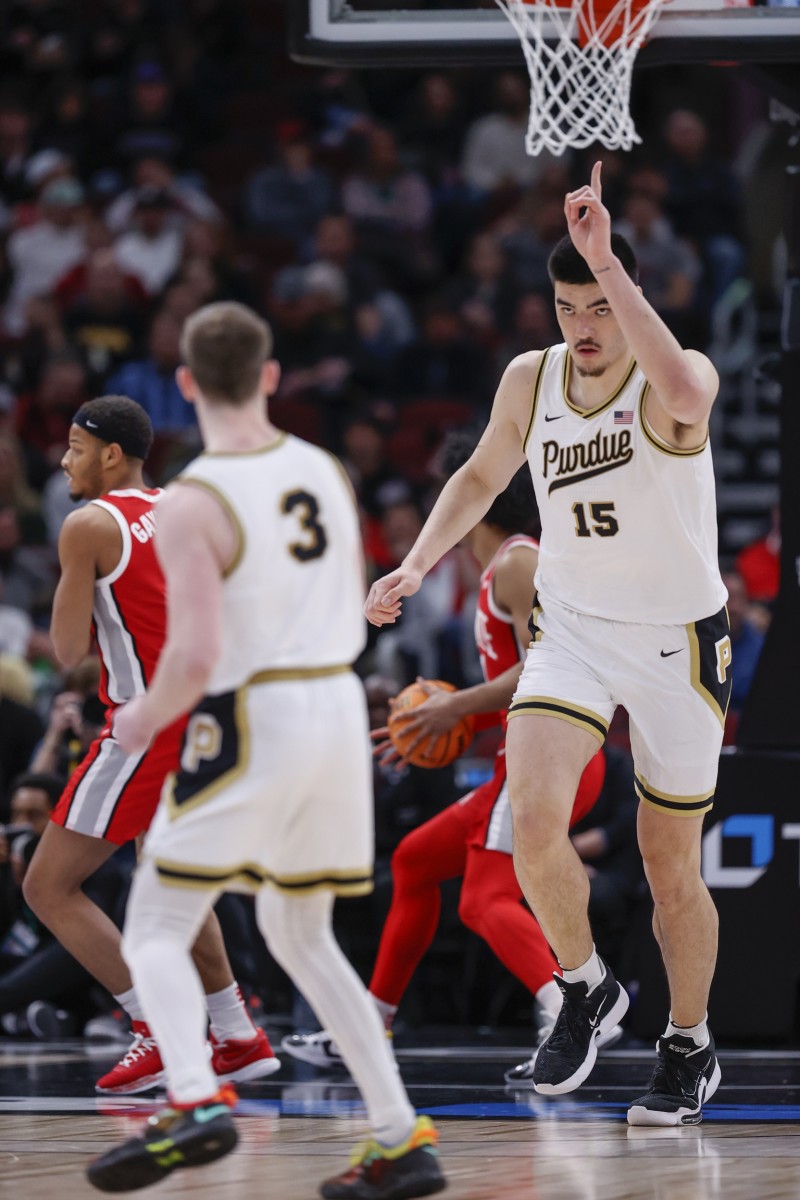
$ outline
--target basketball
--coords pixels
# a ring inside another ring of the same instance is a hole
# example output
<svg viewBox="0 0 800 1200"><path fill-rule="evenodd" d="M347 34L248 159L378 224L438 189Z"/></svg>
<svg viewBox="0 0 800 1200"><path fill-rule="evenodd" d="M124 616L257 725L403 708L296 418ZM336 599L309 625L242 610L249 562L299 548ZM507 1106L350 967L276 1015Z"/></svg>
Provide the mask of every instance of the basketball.
<svg viewBox="0 0 800 1200"><path fill-rule="evenodd" d="M394 747L413 765L426 768L440 768L448 765L461 755L469 746L474 736L474 717L470 715L461 719L451 729L440 734L431 745L428 737L412 753L407 750L419 734L413 731L406 731L404 717L412 710L424 703L429 698L422 685L415 682L403 689L395 699L392 711L388 719L389 734ZM439 680L425 681L440 689L451 692L459 690L449 683Z"/></svg>

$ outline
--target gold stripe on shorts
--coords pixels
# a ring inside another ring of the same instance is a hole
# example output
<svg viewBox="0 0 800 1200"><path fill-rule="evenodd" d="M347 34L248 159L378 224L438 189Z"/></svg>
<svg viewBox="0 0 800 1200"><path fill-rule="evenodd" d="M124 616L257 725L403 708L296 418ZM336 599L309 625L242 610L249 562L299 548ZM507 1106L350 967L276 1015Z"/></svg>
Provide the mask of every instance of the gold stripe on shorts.
<svg viewBox="0 0 800 1200"><path fill-rule="evenodd" d="M664 813L679 816L693 816L702 815L711 810L715 793L715 788L702 795L676 795L660 792L645 781L637 772L635 776L635 789L640 800L650 807Z"/></svg>
<svg viewBox="0 0 800 1200"><path fill-rule="evenodd" d="M213 868L161 859L155 859L154 864L161 881L168 886L204 890L224 890L232 885L243 886L254 891L263 886L270 886L289 894L302 895L322 889L330 890L340 896L354 896L367 894L373 890L373 874L371 869L357 870L325 870L297 875L275 875L252 861L229 867Z"/></svg>
<svg viewBox="0 0 800 1200"><path fill-rule="evenodd" d="M594 736L602 746L608 733L608 723L592 711L560 699L543 696L529 696L516 698L508 710L508 718L523 715L540 715L556 717L585 730Z"/></svg>

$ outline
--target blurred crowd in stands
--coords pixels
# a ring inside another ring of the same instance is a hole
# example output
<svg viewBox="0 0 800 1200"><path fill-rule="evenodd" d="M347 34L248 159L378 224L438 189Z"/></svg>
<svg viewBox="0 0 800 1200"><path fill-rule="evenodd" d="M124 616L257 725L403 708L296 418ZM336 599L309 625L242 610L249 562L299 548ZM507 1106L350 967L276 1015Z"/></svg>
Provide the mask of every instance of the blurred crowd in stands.
<svg viewBox="0 0 800 1200"><path fill-rule="evenodd" d="M438 488L436 452L446 429L484 421L500 373L515 354L558 341L546 268L548 252L564 231L563 195L587 175L588 156L527 158L524 149L529 94L524 72L357 72L296 67L285 59L282 4L269 0L8 0L0 33L0 819L12 828L0 841L0 1016L25 1010L24 997L58 1000L79 1023L86 1016L87 981L26 910L18 884L59 789L103 720L96 698L96 663L63 674L47 637L60 525L72 506L60 465L72 416L82 401L102 393L126 394L146 407L158 435L149 468L152 483L166 483L198 449L197 424L174 383L182 321L206 301L236 298L268 316L284 373L271 410L277 424L339 452L358 492L369 572L391 569L411 545ZM605 200L640 259L642 287L684 345L706 347L714 305L750 269L746 207L733 160L739 145L732 129L712 138L702 95L689 89L667 107L641 95L646 148L633 156L601 151ZM428 578L398 627L372 640L362 668L388 695L418 674L468 684L478 677L470 626L478 569L458 548ZM403 833L469 786L478 759L444 772L376 772L379 864L374 922L385 905L389 855ZM737 669L733 707L743 704L777 587L777 527L765 513L765 539L727 565ZM629 854L633 836L632 789L605 816L614 837L585 842ZM131 856L95 882L112 911L120 913ZM620 883L609 936L616 939L629 896ZM266 967L237 970L256 992ZM364 923L347 925L365 961L373 954L357 944Z"/></svg>

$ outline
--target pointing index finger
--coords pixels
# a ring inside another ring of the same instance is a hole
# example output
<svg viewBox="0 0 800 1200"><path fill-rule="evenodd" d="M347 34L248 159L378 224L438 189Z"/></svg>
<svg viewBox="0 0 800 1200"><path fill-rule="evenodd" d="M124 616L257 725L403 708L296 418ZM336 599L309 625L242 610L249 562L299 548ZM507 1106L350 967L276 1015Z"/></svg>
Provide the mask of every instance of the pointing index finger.
<svg viewBox="0 0 800 1200"><path fill-rule="evenodd" d="M602 194L601 175L602 165L601 161L596 161L593 167L591 178L591 187L599 200Z"/></svg>

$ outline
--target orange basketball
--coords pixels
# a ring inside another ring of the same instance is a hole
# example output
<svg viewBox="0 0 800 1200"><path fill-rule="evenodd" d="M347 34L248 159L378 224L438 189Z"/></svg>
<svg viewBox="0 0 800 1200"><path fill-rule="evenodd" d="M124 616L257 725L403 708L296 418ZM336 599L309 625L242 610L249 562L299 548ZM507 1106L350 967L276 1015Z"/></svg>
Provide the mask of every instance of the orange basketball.
<svg viewBox="0 0 800 1200"><path fill-rule="evenodd" d="M408 748L419 734L405 731L404 716L427 700L428 696L420 684L412 683L402 690L395 699L391 714L388 719L388 729L391 740L396 749L413 765L426 768L439 768L450 764L466 750L473 739L475 721L472 715L464 717L450 730L443 733L431 744L427 737L417 749L409 753ZM452 684L439 680L425 681L443 690L452 692L457 690Z"/></svg>

